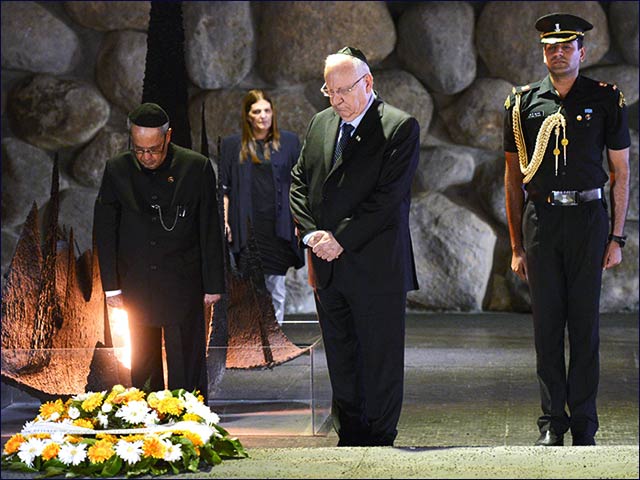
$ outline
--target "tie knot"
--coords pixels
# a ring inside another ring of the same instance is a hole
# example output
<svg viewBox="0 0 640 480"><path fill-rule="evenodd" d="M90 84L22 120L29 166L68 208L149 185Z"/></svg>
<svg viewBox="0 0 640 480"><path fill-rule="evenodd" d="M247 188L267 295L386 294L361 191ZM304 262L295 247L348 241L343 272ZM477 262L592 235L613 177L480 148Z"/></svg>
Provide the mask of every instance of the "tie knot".
<svg viewBox="0 0 640 480"><path fill-rule="evenodd" d="M350 135L351 133L354 129L353 125L346 123L345 122L342 126L342 131L343 135Z"/></svg>

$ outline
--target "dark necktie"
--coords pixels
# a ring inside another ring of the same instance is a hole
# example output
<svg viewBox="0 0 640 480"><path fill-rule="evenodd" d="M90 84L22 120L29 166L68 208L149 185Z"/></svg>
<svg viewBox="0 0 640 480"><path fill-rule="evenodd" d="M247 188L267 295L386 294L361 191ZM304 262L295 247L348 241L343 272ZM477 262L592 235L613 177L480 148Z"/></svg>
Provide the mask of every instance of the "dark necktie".
<svg viewBox="0 0 640 480"><path fill-rule="evenodd" d="M337 162L338 158L340 158L345 147L350 137L351 133L354 129L354 127L348 123L344 123L341 128L342 132L340 139L336 147L333 157L332 162L332 166Z"/></svg>

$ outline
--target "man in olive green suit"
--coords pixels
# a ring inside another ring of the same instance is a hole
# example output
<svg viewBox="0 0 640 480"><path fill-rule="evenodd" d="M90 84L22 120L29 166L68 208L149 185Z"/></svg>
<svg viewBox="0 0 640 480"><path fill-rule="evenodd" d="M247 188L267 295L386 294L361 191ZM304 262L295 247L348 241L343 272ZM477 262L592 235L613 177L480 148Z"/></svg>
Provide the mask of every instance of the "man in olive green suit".
<svg viewBox="0 0 640 480"><path fill-rule="evenodd" d="M316 114L310 123L300 157L292 172L291 207L300 237L308 250L310 283L314 287L317 310L324 341L333 393L333 416L340 446L393 445L403 397L404 323L407 290L418 289L408 222L411 184L419 159L419 124L410 115L382 102L373 91L373 79L365 55L359 50L348 46L326 58L322 91L330 100L332 107Z"/></svg>
<svg viewBox="0 0 640 480"><path fill-rule="evenodd" d="M132 347L132 382L134 386L155 391L165 389L162 360L162 337L166 348L168 389L198 389L206 397L207 393L205 325L203 304L214 304L224 290L223 256L221 230L218 216L215 175L209 159L195 152L170 143L171 135L168 116L160 106L146 102L128 116L132 150L121 153L107 162L94 213L94 227L102 281L109 305L115 307L124 306L128 313Z"/></svg>

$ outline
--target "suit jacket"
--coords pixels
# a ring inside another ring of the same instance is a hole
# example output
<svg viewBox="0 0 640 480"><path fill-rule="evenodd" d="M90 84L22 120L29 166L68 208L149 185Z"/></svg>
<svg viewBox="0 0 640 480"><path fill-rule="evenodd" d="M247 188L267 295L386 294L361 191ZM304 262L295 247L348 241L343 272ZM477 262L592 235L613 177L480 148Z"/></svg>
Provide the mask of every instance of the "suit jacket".
<svg viewBox="0 0 640 480"><path fill-rule="evenodd" d="M223 138L221 145L219 164L220 185L224 194L229 196L229 222L233 240L230 246L232 252L237 253L246 246L248 238L247 218L252 219L252 163L250 159L240 164L239 157L241 146L241 135L237 134ZM289 193L291 182L291 169L298 159L300 151L300 143L296 134L281 129L280 144L280 149L271 151L271 161L275 193L274 203L275 207L275 223L276 235L284 240L291 242L292 249L300 259L294 266L298 269L304 265L304 256L298 246L289 204Z"/></svg>
<svg viewBox="0 0 640 480"><path fill-rule="evenodd" d="M341 157L332 168L331 164L341 118L330 108L316 114L310 122L299 160L292 171L292 185L290 195L291 209L301 238L315 230L330 230L345 250L339 258L329 263L320 259L309 250L309 281L314 288L323 288L332 283L345 291L364 291L372 293L389 293L404 292L418 288L408 221L409 216L411 184L419 159L419 126L417 121L407 113L375 99L344 149Z"/></svg>
<svg viewBox="0 0 640 480"><path fill-rule="evenodd" d="M153 325L175 325L187 323L203 310L203 293L222 293L224 289L222 235L217 206L215 175L209 159L195 152L170 143L166 160L156 171L143 168L131 152L121 153L107 162L94 210L94 229L103 286L105 291L121 289L130 320Z"/></svg>

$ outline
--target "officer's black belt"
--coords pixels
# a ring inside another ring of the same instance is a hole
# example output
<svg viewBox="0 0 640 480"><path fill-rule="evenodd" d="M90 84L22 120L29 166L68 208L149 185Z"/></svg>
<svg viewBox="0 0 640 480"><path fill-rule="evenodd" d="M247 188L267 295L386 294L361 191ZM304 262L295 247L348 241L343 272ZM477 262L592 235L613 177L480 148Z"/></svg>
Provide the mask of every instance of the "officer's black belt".
<svg viewBox="0 0 640 480"><path fill-rule="evenodd" d="M603 188L596 188L596 189L577 191L573 190L567 191L552 191L545 195L534 192L528 193L528 198L534 202L545 203L556 206L574 206L593 201L603 199Z"/></svg>

